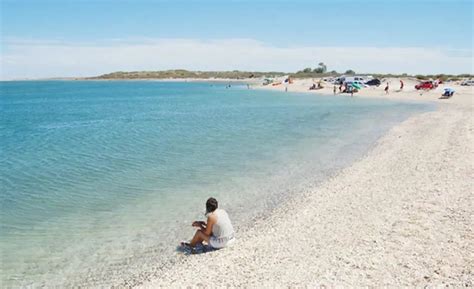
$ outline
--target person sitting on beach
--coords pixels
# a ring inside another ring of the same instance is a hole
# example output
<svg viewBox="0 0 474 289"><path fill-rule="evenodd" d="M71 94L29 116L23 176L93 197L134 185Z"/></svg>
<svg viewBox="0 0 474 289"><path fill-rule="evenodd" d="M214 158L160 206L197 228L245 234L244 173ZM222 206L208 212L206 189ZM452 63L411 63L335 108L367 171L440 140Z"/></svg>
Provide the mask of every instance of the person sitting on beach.
<svg viewBox="0 0 474 289"><path fill-rule="evenodd" d="M206 201L206 210L207 222L199 221L192 222L192 226L199 228L196 232L190 243L182 242L181 245L190 247L194 249L198 244L202 244L203 241L207 242L211 247L216 249L223 248L230 245L235 241L234 234L234 230L228 215L226 211L222 209L218 209L218 203L216 199L211 197Z"/></svg>

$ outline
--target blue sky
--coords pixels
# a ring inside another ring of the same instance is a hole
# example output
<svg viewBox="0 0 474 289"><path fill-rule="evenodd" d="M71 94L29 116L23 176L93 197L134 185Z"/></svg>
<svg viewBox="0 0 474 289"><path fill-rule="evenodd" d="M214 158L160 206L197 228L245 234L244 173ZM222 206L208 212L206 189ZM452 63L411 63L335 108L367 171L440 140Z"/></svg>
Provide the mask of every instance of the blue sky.
<svg viewBox="0 0 474 289"><path fill-rule="evenodd" d="M2 0L2 77L34 77L38 77L34 67L19 67L35 56L50 59L47 77L53 74L69 76L74 70L73 64L82 60L63 61L63 65L56 65L52 55L43 55L45 45L53 45L55 50L60 46L72 52L77 49L72 58L86 52L85 47L98 46L115 52L119 46L132 45L137 53L143 53L141 44L151 45L161 51L160 43L165 40L169 46L171 41L195 41L198 45L210 42L214 45L226 44L219 51L229 48L227 43L239 40L238 51L229 52L228 58L242 57L246 53L245 43L250 43L249 51L257 51L264 46L277 56L300 52L317 54L314 61L324 61L331 67L330 61L336 56L326 57L324 48L370 49L365 53L378 49L389 49L389 53L395 53L393 49L414 49L418 52L424 49L433 54L439 53L448 57L458 57L450 63L457 63L459 57L472 58L473 34L473 6L472 1L317 1L125 1L99 0L95 1L65 0L61 1L21 0ZM290 71L301 65L306 58L297 59L295 63L290 63L291 59L285 56L285 62L280 65L269 64L267 67ZM202 67L191 65L183 68L198 69L232 68L217 63L209 56L209 65ZM134 60L124 57L122 67L151 69L155 67L142 67L143 60L133 64ZM106 72L109 66L102 64L103 70L76 66L78 74ZM371 65L359 65L355 54L349 64L368 71L381 68ZM458 70L450 68L451 72L472 72L471 60L469 65L460 66ZM265 63L260 63L261 67L255 67L247 63L234 68L241 69L248 67L266 71ZM156 62L157 69L173 68L170 62ZM181 56L191 63L194 57L203 57L186 53ZM426 72L421 69L417 71L411 66L406 66L407 73ZM121 68L119 63L113 63L109 69ZM442 67L441 63L432 69L434 74ZM344 69L340 62L335 68ZM83 61L94 60L89 57Z"/></svg>

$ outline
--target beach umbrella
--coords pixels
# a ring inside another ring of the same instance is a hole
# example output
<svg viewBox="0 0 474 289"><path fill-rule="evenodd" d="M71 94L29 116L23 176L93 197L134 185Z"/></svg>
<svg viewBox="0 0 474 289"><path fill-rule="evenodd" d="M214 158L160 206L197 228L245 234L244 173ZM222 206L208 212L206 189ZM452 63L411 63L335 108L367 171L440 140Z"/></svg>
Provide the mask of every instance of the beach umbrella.
<svg viewBox="0 0 474 289"><path fill-rule="evenodd" d="M361 85L360 87L359 85L355 83L351 83L352 87L353 87L359 90L361 89Z"/></svg>

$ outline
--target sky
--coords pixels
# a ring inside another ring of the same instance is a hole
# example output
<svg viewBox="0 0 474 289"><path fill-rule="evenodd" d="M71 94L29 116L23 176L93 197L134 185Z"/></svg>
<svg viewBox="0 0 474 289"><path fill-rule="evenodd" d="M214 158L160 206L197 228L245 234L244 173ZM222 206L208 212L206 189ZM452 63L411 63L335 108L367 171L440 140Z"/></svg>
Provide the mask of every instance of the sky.
<svg viewBox="0 0 474 289"><path fill-rule="evenodd" d="M0 79L90 76L116 71L181 69L198 70L247 70L292 72L324 62L330 70L343 71L351 69L357 72L426 74L445 73L473 73L473 1L457 0L423 0L375 1L371 0L295 1L222 1L82 0L1 0L1 14Z"/></svg>

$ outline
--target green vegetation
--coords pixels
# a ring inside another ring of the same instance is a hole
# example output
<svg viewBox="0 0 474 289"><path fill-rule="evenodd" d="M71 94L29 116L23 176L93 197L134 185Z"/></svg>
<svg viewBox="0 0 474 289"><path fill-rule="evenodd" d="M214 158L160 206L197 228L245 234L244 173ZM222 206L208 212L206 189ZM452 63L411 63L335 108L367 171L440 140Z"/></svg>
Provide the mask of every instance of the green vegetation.
<svg viewBox="0 0 474 289"><path fill-rule="evenodd" d="M232 71L191 71L180 69L175 70L155 71L142 71L124 72L120 71L89 78L90 79L183 79L187 78L206 79L246 79L251 78L274 77L282 76L287 74L280 72L260 72L240 71L236 70Z"/></svg>
<svg viewBox="0 0 474 289"><path fill-rule="evenodd" d="M340 74L330 72L328 73L316 73L313 71L308 72L304 72L304 70L293 73L287 74L292 78L297 78L295 79L302 78L311 78L330 77L334 77L339 75Z"/></svg>
<svg viewBox="0 0 474 289"><path fill-rule="evenodd" d="M322 74L327 72L327 66L322 62L321 61L318 65L318 67L313 70L313 72Z"/></svg>
<svg viewBox="0 0 474 289"><path fill-rule="evenodd" d="M369 73L357 73L360 75L372 75L373 77L381 79L386 78L399 78L414 77L420 80L439 79L443 81L452 80L454 81L466 78L474 78L474 76L469 74L452 75L446 74L419 75L410 75L406 73L398 74L391 74ZM351 69L346 70L344 73L339 73L334 70L327 72L327 66L322 62L320 62L317 68L313 69L309 67L306 68L290 75L290 77L295 78L310 78L333 77L337 77L343 75L356 75L355 71Z"/></svg>
<svg viewBox="0 0 474 289"><path fill-rule="evenodd" d="M433 79L433 80L438 79L444 81L449 81L447 80L456 81L463 79L469 79L474 78L474 75L468 74L461 74L457 75L447 74L435 74L423 75L419 74L415 75L410 75L406 73L402 73L404 74L369 74L377 78L381 79L384 78L405 78L410 77L415 78L421 81Z"/></svg>
<svg viewBox="0 0 474 289"><path fill-rule="evenodd" d="M193 79L234 79L265 78L273 78L288 75L292 78L309 78L336 77L344 74L333 70L328 72L325 64L321 62L316 69L308 67L295 73L277 72L263 72L241 71L236 70L232 71L190 71L181 69L160 71L140 71L126 72L120 71L89 78L87 79L102 79L115 80L138 79L184 79L188 78ZM474 78L474 75L468 74L453 75L445 74L421 75L410 75L406 73L400 74L388 74L366 73L360 73L360 75L371 75L376 78L382 79L387 78L413 77L420 80L439 79L444 81L449 80L458 80L466 78ZM345 71L344 75L356 75L355 71L350 69Z"/></svg>
<svg viewBox="0 0 474 289"><path fill-rule="evenodd" d="M337 71L332 71L328 73L327 72L327 67L323 62L319 62L317 67L313 69L309 67L305 68L302 70L298 71L295 73L290 74L290 77L295 78L311 78L318 77L333 76L337 75Z"/></svg>
<svg viewBox="0 0 474 289"><path fill-rule="evenodd" d="M451 80L454 81L460 80L464 78L468 78L470 79L474 77L474 75L466 74L453 75L445 74L433 74L431 75L415 75L416 78L420 80L439 79L443 81Z"/></svg>

